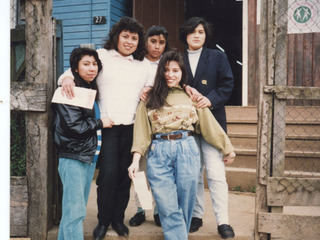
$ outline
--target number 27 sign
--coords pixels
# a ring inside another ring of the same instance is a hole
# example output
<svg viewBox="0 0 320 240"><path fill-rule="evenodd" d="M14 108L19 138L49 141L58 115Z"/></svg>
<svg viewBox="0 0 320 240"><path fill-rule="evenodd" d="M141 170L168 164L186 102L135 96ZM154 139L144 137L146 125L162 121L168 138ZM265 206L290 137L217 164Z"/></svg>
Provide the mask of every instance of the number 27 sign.
<svg viewBox="0 0 320 240"><path fill-rule="evenodd" d="M93 18L93 24L105 24L106 23L106 19L105 16L96 16L94 17Z"/></svg>

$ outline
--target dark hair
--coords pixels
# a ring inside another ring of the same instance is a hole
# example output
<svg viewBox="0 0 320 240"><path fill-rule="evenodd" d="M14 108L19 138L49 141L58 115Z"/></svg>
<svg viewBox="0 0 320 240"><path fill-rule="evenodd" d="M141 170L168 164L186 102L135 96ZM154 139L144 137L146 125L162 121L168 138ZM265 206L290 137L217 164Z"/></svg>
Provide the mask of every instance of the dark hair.
<svg viewBox="0 0 320 240"><path fill-rule="evenodd" d="M146 103L147 108L152 109L159 109L165 105L167 101L165 101L169 91L165 77L165 69L168 64L172 61L176 61L181 69L182 73L181 81L179 83L180 86L183 87L183 85L187 83L187 76L185 67L184 62L182 56L178 51L176 48L165 53L160 60L157 70L154 85L148 94L147 100Z"/></svg>
<svg viewBox="0 0 320 240"><path fill-rule="evenodd" d="M145 33L144 27L136 20L134 18L126 17L122 17L118 22L113 25L109 33L108 38L104 46L104 48L108 50L113 49L117 51L118 51L118 44L119 36L122 31L128 31L132 33L137 33L139 37L138 45L136 51L132 54L134 58L141 61L144 57L146 52L144 35Z"/></svg>
<svg viewBox="0 0 320 240"><path fill-rule="evenodd" d="M165 48L163 53L168 52L166 51L170 50L170 49L168 41L168 32L166 28L162 26L156 26L154 25L148 29L146 33L146 40L147 42L148 38L156 35L157 36L163 35L166 41L166 43Z"/></svg>
<svg viewBox="0 0 320 240"><path fill-rule="evenodd" d="M212 29L211 25L202 18L198 17L193 17L189 19L179 28L180 40L186 45L184 46L188 46L187 39L187 35L193 32L198 25L202 24L204 28L206 35L206 39L204 45L205 47L211 39L212 35Z"/></svg>
<svg viewBox="0 0 320 240"><path fill-rule="evenodd" d="M76 48L71 52L70 57L70 64L71 70L75 79L74 78L75 85L80 87L83 86L84 86L84 81L76 70L78 70L78 66L81 59L85 56L93 56L98 65L98 74L102 69L102 64L98 56L98 54L95 49L85 48L78 47L80 48ZM93 89L97 90L96 79L96 78L90 83L90 87Z"/></svg>

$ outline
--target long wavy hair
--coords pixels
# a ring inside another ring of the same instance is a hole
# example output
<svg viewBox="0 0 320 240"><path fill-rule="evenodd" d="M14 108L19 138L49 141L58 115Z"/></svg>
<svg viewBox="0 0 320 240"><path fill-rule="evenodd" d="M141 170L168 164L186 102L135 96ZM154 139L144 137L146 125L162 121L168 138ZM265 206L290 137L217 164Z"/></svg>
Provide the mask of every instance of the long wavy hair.
<svg viewBox="0 0 320 240"><path fill-rule="evenodd" d="M119 36L122 31L128 31L132 33L137 33L139 37L138 45L136 51L132 54L133 58L141 61L144 57L146 52L145 41L145 30L144 28L136 19L128 17L122 17L118 22L113 25L109 33L108 38L105 43L104 48L108 50L113 49L117 51L118 51L118 44Z"/></svg>
<svg viewBox="0 0 320 240"><path fill-rule="evenodd" d="M159 109L165 105L167 105L166 100L169 90L165 76L166 66L172 61L173 61L177 62L182 72L182 76L179 84L182 88L184 86L183 85L187 83L187 76L185 67L182 56L176 49L173 49L163 54L162 58L160 60L157 71L155 79L154 85L149 92L148 95L146 102L146 107L150 109Z"/></svg>

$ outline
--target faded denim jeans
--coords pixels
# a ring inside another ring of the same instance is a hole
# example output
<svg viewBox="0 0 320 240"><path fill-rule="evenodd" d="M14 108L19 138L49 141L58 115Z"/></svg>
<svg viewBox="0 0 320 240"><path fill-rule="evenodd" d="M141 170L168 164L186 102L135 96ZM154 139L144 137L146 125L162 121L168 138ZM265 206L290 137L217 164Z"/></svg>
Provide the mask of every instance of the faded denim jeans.
<svg viewBox="0 0 320 240"><path fill-rule="evenodd" d="M200 170L200 156L198 148L193 136L187 136L187 132L183 131L183 139L171 140L153 139L147 161L147 174L155 201L157 205L164 236L166 240L187 240L196 198L196 194L198 181L198 177Z"/></svg>
<svg viewBox="0 0 320 240"><path fill-rule="evenodd" d="M59 158L59 164L58 169L61 180L63 184L62 209L62 217L59 228L58 240L83 240L83 222L85 218L86 214L86 209L91 185L95 170L96 162L89 164L78 161L73 159Z"/></svg>

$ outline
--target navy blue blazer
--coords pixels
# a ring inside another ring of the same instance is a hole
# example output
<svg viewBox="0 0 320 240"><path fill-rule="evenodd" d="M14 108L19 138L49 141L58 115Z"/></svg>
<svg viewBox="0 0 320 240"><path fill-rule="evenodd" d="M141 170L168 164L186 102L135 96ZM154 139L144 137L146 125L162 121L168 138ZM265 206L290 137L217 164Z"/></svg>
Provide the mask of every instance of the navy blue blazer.
<svg viewBox="0 0 320 240"><path fill-rule="evenodd" d="M188 85L198 90L202 95L207 97L211 101L212 105L211 111L214 116L222 128L227 132L227 128L225 108L225 104L230 97L233 89L234 81L232 71L226 55L226 54L218 50L210 49L204 47L201 53L194 78L191 70L187 51L183 55L184 62L186 66L187 75L188 79Z"/></svg>

